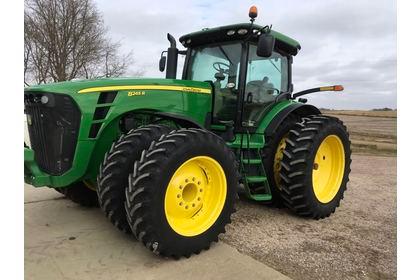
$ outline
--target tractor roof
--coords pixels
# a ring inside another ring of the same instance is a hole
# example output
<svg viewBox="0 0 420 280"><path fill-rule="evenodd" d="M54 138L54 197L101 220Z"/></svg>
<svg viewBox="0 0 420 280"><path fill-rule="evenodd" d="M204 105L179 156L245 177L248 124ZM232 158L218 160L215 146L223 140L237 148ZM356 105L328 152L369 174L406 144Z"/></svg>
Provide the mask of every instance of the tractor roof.
<svg viewBox="0 0 420 280"><path fill-rule="evenodd" d="M212 28L206 28L200 31L195 32L184 35L179 39L182 44L186 47L193 47L208 44L227 41L240 40L246 37L248 34L240 35L237 31L241 29L249 30L251 23L241 23L237 24L223 26ZM276 40L276 45L282 50L292 55L296 55L301 48L300 44L295 40L281 33L271 30L271 34L273 35ZM262 28L262 26L254 24L254 29L258 29ZM231 30L236 31L231 35L226 34Z"/></svg>

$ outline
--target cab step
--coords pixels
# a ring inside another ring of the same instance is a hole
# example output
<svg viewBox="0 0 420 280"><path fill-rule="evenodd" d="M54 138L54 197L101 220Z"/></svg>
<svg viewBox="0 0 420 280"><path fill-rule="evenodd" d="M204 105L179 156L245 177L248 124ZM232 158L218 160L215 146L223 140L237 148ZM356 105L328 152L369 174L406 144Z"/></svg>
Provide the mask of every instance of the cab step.
<svg viewBox="0 0 420 280"><path fill-rule="evenodd" d="M272 199L272 195L270 194L252 194L250 195L253 200L258 201L270 201Z"/></svg>
<svg viewBox="0 0 420 280"><path fill-rule="evenodd" d="M262 162L262 160L260 159L242 159L242 163L247 164L255 164L255 165L263 163Z"/></svg>
<svg viewBox="0 0 420 280"><path fill-rule="evenodd" d="M246 176L246 179L248 183L262 183L267 181L267 177L263 176Z"/></svg>

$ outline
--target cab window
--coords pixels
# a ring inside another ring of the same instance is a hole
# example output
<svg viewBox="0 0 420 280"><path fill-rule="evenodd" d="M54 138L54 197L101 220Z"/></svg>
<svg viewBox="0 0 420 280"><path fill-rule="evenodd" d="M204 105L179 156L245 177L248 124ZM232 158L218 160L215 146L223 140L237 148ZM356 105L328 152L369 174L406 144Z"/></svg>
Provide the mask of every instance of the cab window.
<svg viewBox="0 0 420 280"><path fill-rule="evenodd" d="M187 70L187 79L199 81L212 81L214 86L215 91L213 113L213 119L216 121L230 121L235 119L237 98L238 94L238 86L241 50L242 48L240 43L231 43L229 44L222 44L209 46L199 47L192 49L189 67Z"/></svg>
<svg viewBox="0 0 420 280"><path fill-rule="evenodd" d="M243 122L250 126L258 122L272 103L283 93L288 91L288 61L286 56L284 56L277 52L273 52L272 56L268 58L265 58L257 56L256 51L257 47L254 45L250 45L249 50L249 55L246 84L244 98L244 115Z"/></svg>

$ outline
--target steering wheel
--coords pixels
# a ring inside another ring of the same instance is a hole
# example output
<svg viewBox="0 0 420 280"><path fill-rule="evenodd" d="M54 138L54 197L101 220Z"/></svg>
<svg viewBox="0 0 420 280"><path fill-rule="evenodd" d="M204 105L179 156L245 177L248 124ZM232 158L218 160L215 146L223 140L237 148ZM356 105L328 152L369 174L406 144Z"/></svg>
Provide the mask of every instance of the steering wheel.
<svg viewBox="0 0 420 280"><path fill-rule="evenodd" d="M221 73L229 73L230 64L229 66L228 64L221 62L217 62L213 63L213 68L217 71Z"/></svg>

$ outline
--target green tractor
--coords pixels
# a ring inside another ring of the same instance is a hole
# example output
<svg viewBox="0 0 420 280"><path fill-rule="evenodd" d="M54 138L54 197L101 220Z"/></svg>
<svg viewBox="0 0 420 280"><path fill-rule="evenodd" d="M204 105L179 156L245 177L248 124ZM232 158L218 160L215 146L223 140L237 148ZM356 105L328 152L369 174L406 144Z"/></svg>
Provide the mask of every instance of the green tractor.
<svg viewBox="0 0 420 280"><path fill-rule="evenodd" d="M251 22L207 29L181 36L180 42L186 50L177 50L175 39L169 34L170 47L162 54L159 65L161 71L166 71L166 79L127 78L71 81L26 87L24 97L30 143L24 150L25 182L36 187L46 186L56 190L75 202L85 206L100 206L107 217L118 229L132 234L148 248L159 255L177 258L207 249L231 221L235 201L241 192L254 201L273 203L290 209L298 215L318 219L328 217L339 205L348 181L351 159L349 135L343 123L336 118L326 116L299 96L318 91L341 91L343 86L324 87L293 93L292 74L292 60L301 48L298 42L266 26L255 25L256 7L251 7L250 12ZM181 79L176 79L178 55L186 56Z"/></svg>

